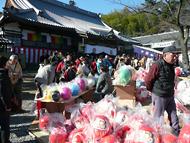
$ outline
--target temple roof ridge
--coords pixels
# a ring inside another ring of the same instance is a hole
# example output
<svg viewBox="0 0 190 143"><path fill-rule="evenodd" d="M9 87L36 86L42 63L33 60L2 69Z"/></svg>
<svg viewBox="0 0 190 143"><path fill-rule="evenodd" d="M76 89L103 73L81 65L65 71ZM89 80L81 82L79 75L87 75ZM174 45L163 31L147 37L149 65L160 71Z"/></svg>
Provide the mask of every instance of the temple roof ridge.
<svg viewBox="0 0 190 143"><path fill-rule="evenodd" d="M60 7L65 8L69 10L76 11L74 12L79 12L86 15L94 17L99 17L97 13L91 12L80 8L76 6L72 6L68 4L61 2L57 0L39 0L42 1L47 2Z"/></svg>

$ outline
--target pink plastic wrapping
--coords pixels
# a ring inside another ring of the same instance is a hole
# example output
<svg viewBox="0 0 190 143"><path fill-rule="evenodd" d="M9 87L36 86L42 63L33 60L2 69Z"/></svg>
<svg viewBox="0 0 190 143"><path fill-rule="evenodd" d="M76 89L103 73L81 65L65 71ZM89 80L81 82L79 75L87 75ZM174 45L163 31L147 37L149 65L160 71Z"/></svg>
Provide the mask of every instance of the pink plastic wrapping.
<svg viewBox="0 0 190 143"><path fill-rule="evenodd" d="M64 127L60 127L58 128L52 128L50 132L49 139L49 143L65 143L67 139L68 133L67 135L66 131Z"/></svg>
<svg viewBox="0 0 190 143"><path fill-rule="evenodd" d="M50 116L47 114L45 114L41 116L39 120L39 127L42 131L43 130L47 131L49 129L50 123Z"/></svg>
<svg viewBox="0 0 190 143"><path fill-rule="evenodd" d="M181 130L178 138L178 143L189 143L190 141L190 124L185 124Z"/></svg>
<svg viewBox="0 0 190 143"><path fill-rule="evenodd" d="M102 138L103 137L104 137L112 132L112 127L110 123L108 118L106 116L102 115L96 115L94 118L94 119L91 123L92 128L94 133L95 139L98 140Z"/></svg>

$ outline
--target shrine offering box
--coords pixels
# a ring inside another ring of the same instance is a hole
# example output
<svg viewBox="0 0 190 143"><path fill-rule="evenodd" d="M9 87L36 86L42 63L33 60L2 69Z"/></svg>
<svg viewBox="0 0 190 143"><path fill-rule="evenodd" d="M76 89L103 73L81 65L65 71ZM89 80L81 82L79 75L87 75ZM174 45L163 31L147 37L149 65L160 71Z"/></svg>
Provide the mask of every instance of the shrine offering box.
<svg viewBox="0 0 190 143"><path fill-rule="evenodd" d="M131 81L128 85L124 86L116 85L114 86L116 93L116 97L119 97L119 105L122 106L127 106L131 108L133 108L135 106L136 102L136 81Z"/></svg>

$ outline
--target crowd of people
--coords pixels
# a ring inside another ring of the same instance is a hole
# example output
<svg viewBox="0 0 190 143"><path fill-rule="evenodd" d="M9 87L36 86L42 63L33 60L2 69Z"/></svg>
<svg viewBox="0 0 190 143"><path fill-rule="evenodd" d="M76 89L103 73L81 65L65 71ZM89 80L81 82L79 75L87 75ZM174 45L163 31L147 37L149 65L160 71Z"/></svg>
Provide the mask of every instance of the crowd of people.
<svg viewBox="0 0 190 143"><path fill-rule="evenodd" d="M107 94L112 94L114 89L112 84L112 80L114 77L114 72L119 69L123 65L129 65L133 67L137 70L141 67L149 71L148 75L145 79L145 83L147 88L152 94L153 100L153 104L155 107L155 117L161 117L166 109L167 113L168 111L169 119L176 135L179 133L179 126L178 119L176 113L176 108L174 100L174 75L175 77L174 68L174 64L177 59L177 55L175 52L175 47L170 47L168 48L164 48L163 53L163 57L159 61L155 62L154 59L144 56L140 59L123 54L123 55L113 57L108 55L83 55L77 57L69 53L65 55L59 52L55 52L50 55L45 55L41 56L40 61L39 68L35 76L35 81L37 89L36 98L42 97L42 92L41 85L43 84L48 85L54 82L58 83L61 82L68 82L79 76L93 77L97 76L98 78L95 90L93 97L95 102L97 102L103 98ZM21 96L22 82L22 69L17 55L12 55L7 59L1 55L0 57L0 113L1 138L2 136L6 143L10 142L9 141L10 130L9 127L9 113L11 110L22 111L22 100Z"/></svg>
<svg viewBox="0 0 190 143"><path fill-rule="evenodd" d="M91 56L80 56L79 58L75 58L69 54L64 57L59 61L57 56L55 54L51 56L44 57L44 63L40 67L35 78L37 85L44 84L49 84L53 82L67 82L73 80L77 76L86 76L86 77L98 75L98 79L93 97L95 102L99 101L107 94L111 94L113 91L112 79L116 70L123 65L130 65L137 70L141 67L148 71L149 71L145 79L145 85L152 94L152 104L154 108L154 117L157 118L164 116L164 111L168 112L168 117L172 128L173 134L178 135L179 133L179 122L176 111L176 107L174 99L175 74L174 70L177 60L178 56L177 51L175 46L174 46L164 48L163 54L159 60L155 61L154 59L143 56L140 60L138 59L124 54L120 56L112 57L107 55L103 56L101 55L97 57Z"/></svg>
<svg viewBox="0 0 190 143"><path fill-rule="evenodd" d="M14 111L18 112L23 111L22 108L21 87L22 89L22 68L20 64L19 65L18 56L16 55L11 55L9 59L3 56L0 56L0 125L1 127L0 138L1 136L0 141L2 143L9 143L10 129L9 124L10 126L10 111Z"/></svg>
<svg viewBox="0 0 190 143"><path fill-rule="evenodd" d="M114 76L114 72L119 69L122 65L129 65L133 67L137 70L141 67L144 68L149 68L153 60L144 56L140 59L123 54L122 55L113 57L114 56L105 55L99 54L101 55L85 55L79 56L77 57L71 54L67 54L63 57L62 53L55 52L50 55L45 55L40 58L41 60L38 71L37 72L35 77L35 81L37 89L37 97L41 97L42 96L42 92L39 85L43 84L48 85L54 82L68 82L72 80L77 76L81 77L83 76L88 77L99 76L95 92L98 96L101 92L101 99L105 94L112 93L112 85L109 79L113 78ZM106 87L106 89L103 88ZM108 91L109 88L109 93Z"/></svg>

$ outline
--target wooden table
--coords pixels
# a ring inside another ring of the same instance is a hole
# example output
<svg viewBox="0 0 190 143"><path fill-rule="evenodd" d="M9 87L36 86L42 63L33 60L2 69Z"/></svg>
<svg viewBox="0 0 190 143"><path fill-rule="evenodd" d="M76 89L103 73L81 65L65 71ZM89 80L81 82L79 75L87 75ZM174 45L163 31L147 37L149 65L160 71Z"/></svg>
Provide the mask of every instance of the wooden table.
<svg viewBox="0 0 190 143"><path fill-rule="evenodd" d="M38 109L38 113L41 108L45 108L48 112L49 113L53 113L57 112L62 113L67 109L69 108L76 103L77 103L77 100L82 99L85 103L89 101L93 101L92 95L93 95L95 89L94 88L90 89L89 89L81 93L77 96L73 96L68 100L66 100L62 102L53 102L55 101L48 102L43 100L39 100L41 103L40 109ZM68 117L69 119L69 114L68 116L66 112L67 119Z"/></svg>

